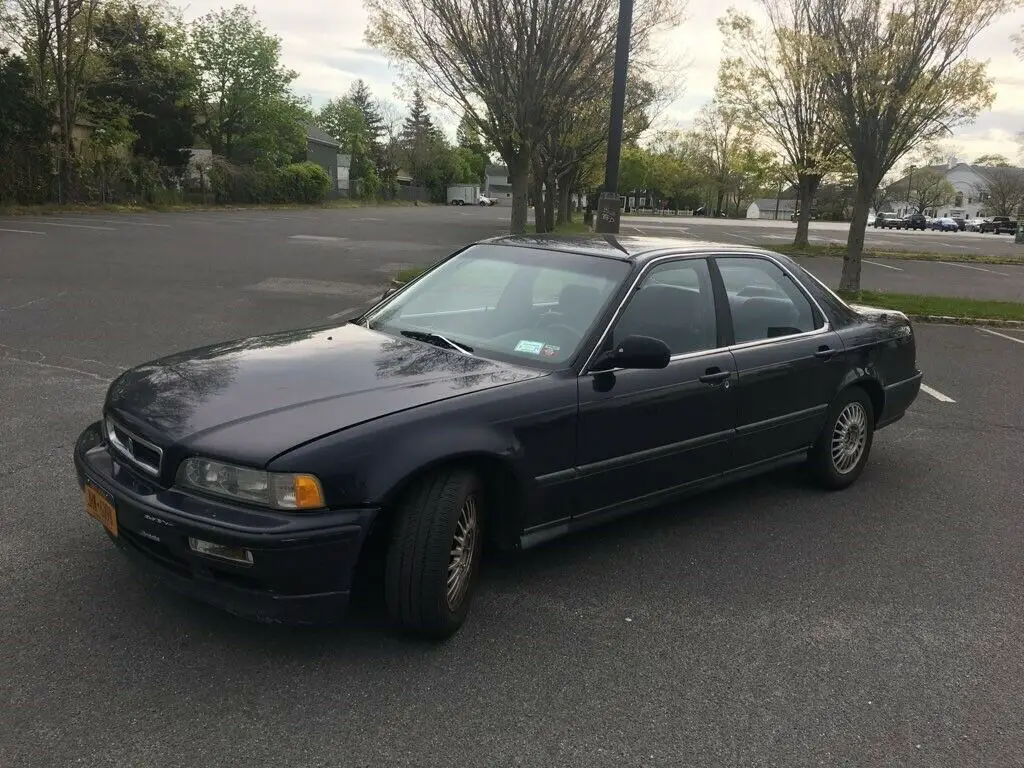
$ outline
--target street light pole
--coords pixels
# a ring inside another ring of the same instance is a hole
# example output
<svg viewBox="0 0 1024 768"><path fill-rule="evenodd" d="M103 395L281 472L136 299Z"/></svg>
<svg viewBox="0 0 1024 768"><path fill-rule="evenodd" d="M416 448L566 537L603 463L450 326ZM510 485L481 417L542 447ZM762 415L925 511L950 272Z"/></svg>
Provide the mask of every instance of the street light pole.
<svg viewBox="0 0 1024 768"><path fill-rule="evenodd" d="M599 199L595 228L597 232L618 234L621 212L618 187L628 62L633 11L633 0L619 0L619 10L612 97L604 187Z"/></svg>

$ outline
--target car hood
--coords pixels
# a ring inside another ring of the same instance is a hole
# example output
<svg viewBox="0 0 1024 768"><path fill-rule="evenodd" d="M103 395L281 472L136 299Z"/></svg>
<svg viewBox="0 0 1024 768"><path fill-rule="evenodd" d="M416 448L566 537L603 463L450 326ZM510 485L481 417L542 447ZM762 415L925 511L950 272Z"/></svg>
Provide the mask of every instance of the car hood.
<svg viewBox="0 0 1024 768"><path fill-rule="evenodd" d="M495 362L348 324L343 326L302 330L238 340L174 355L126 371L110 386L106 410L159 445L259 465L290 448L329 433L407 409L544 375L541 371Z"/></svg>

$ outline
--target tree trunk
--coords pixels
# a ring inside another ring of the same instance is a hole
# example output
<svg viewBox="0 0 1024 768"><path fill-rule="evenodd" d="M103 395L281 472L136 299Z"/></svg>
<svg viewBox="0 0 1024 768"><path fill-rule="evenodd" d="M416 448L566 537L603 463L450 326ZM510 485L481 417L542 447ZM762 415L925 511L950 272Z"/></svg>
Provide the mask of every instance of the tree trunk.
<svg viewBox="0 0 1024 768"><path fill-rule="evenodd" d="M544 201L543 176L534 168L532 175L532 188L535 230L536 234L542 234L547 232L546 225L546 218L544 214Z"/></svg>
<svg viewBox="0 0 1024 768"><path fill-rule="evenodd" d="M716 217L720 215L722 211L723 202L725 197L725 193L724 189L718 191L717 196L717 204L714 212Z"/></svg>
<svg viewBox="0 0 1024 768"><path fill-rule="evenodd" d="M553 232L555 227L555 211L557 194L556 189L555 174L549 171L546 176L544 209L545 227L547 231Z"/></svg>
<svg viewBox="0 0 1024 768"><path fill-rule="evenodd" d="M528 212L529 165L524 159L518 158L510 159L504 158L509 169L512 193L510 225L510 234L524 234L526 228Z"/></svg>
<svg viewBox="0 0 1024 768"><path fill-rule="evenodd" d="M839 290L845 292L860 293L861 263L867 220L871 205L871 199L877 186L877 182L873 186L859 185L855 199L853 219L850 225L847 246L847 251L844 258Z"/></svg>
<svg viewBox="0 0 1024 768"><path fill-rule="evenodd" d="M568 174L560 178L558 189L558 224L565 225L572 223L572 213L570 201L571 196L570 177Z"/></svg>
<svg viewBox="0 0 1024 768"><path fill-rule="evenodd" d="M814 197L822 177L818 175L798 174L798 205L800 214L798 218L796 235L793 244L798 247L806 247L809 242L809 224Z"/></svg>

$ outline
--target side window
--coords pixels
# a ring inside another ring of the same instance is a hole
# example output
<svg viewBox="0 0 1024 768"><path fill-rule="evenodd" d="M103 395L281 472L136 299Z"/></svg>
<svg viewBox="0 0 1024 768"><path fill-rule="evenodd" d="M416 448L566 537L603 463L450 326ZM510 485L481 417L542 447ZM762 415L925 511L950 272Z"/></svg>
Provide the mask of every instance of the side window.
<svg viewBox="0 0 1024 768"><path fill-rule="evenodd" d="M791 335L811 331L821 325L810 301L782 269L769 260L756 258L718 257L716 261L728 296L736 344Z"/></svg>
<svg viewBox="0 0 1024 768"><path fill-rule="evenodd" d="M668 263L655 267L647 274L633 294L613 329L611 338L613 343L632 335L642 335L660 339L668 345L673 355L717 348L717 332L714 301L708 264L703 258Z"/></svg>

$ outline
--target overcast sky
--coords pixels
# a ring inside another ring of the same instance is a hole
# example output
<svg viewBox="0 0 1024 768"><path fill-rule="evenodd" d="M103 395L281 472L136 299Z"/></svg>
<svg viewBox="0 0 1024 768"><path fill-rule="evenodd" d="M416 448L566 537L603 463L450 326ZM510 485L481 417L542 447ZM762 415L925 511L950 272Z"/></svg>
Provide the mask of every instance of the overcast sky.
<svg viewBox="0 0 1024 768"><path fill-rule="evenodd" d="M405 104L397 76L384 57L367 47L362 39L367 17L361 0L308 0L299 3L280 0L247 0L254 7L265 25L282 39L284 63L300 74L293 86L298 93L311 97L315 105L345 93L353 80L363 78L379 98ZM1018 148L1013 136L1024 127L1024 63L1014 56L1010 34L1024 25L1024 9L1000 21L975 41L972 55L989 60L989 72L996 80L997 98L992 110L982 114L974 125L960 129L948 146L967 162L984 153L999 153L1018 160ZM691 62L680 75L684 90L659 119L659 127L687 127L698 109L711 99L723 43L715 22L729 4L711 0L689 0L687 20L660 42L668 55L675 59L684 56ZM216 0L178 0L188 21L230 3ZM731 4L741 10L754 7L752 0L739 0ZM445 117L448 124L458 118Z"/></svg>

